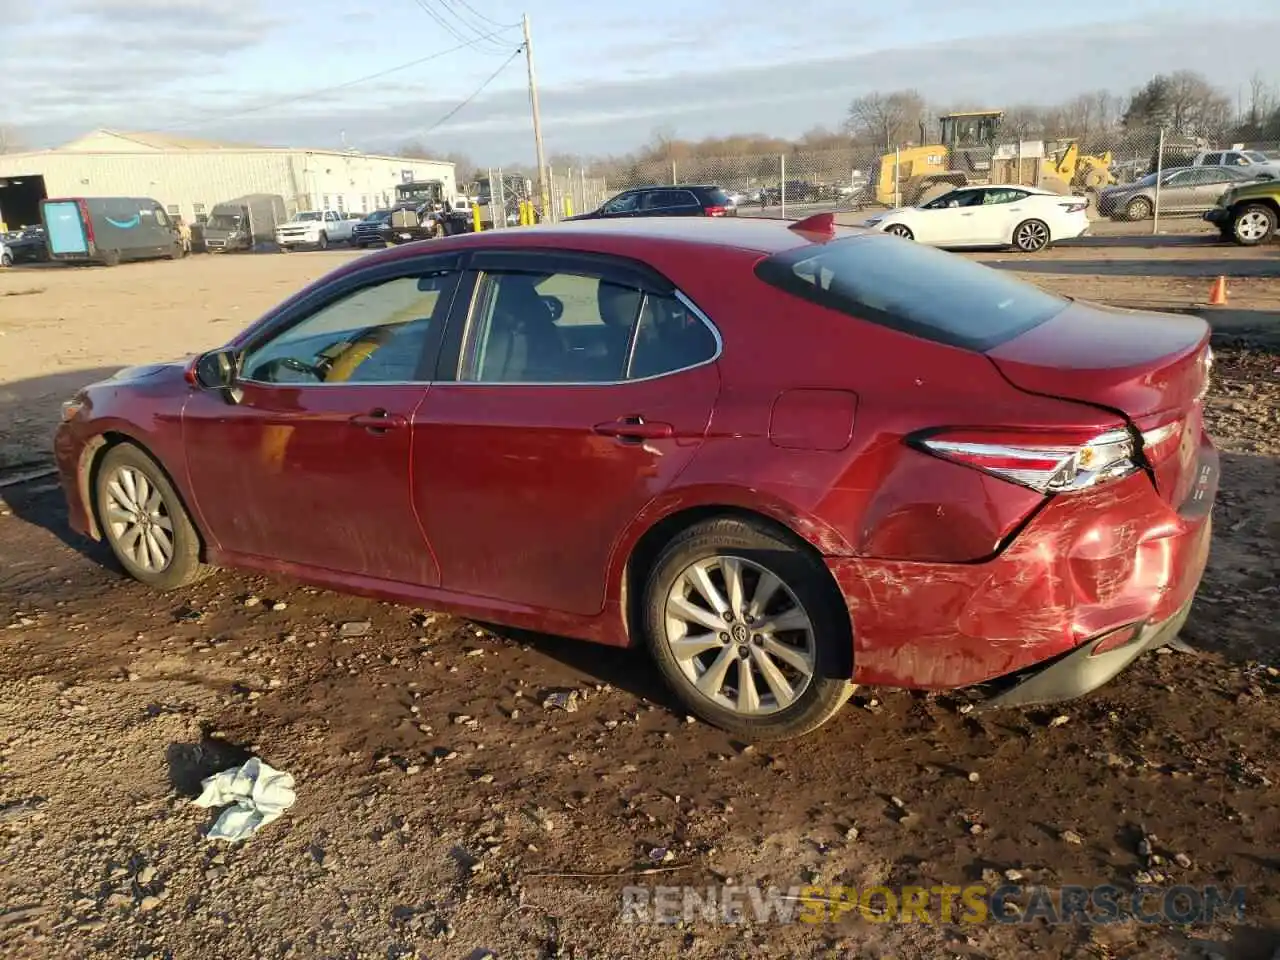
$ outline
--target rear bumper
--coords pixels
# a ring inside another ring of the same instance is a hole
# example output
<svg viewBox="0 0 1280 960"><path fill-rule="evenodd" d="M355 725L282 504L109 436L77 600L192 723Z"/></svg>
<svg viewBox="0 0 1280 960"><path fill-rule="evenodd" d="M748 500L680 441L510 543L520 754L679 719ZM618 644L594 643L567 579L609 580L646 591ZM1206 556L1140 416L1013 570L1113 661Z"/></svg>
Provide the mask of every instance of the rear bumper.
<svg viewBox="0 0 1280 960"><path fill-rule="evenodd" d="M1057 665L1118 629L1139 624L1142 636L1116 651L1129 657L1100 655L1071 685L1064 677L1072 668L1062 668L1040 686L1084 692L1111 677L1154 641L1152 631L1175 619L1190 604L1203 574L1209 549L1211 505L1217 489L1219 457L1206 436L1200 450L1197 486L1178 510L1160 498L1147 475L1140 473L1093 491L1050 499L997 557L982 563L954 564L826 558L848 605L854 636L854 680L859 683L921 689L952 689L1002 680L1026 682L1035 668Z"/></svg>
<svg viewBox="0 0 1280 960"><path fill-rule="evenodd" d="M1017 678L1013 686L988 700L983 706L992 708L1036 705L1070 700L1090 692L1110 681L1141 654L1173 642L1191 612L1190 600L1171 617L1161 622L1150 622L1142 626L1131 640L1118 648L1094 652L1107 641L1107 636L1100 637L1054 661Z"/></svg>

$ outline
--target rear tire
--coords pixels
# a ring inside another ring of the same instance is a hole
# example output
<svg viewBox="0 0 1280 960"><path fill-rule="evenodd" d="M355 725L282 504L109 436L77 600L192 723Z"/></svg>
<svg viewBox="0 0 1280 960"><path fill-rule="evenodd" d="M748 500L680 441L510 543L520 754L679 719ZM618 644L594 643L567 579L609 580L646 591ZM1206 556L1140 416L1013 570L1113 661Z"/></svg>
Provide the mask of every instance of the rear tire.
<svg viewBox="0 0 1280 960"><path fill-rule="evenodd" d="M1012 236L1014 246L1019 252L1032 253L1040 252L1048 246L1051 238L1048 225L1037 219L1029 219L1019 224L1014 230Z"/></svg>
<svg viewBox="0 0 1280 960"><path fill-rule="evenodd" d="M1275 233L1277 225L1277 213L1269 207L1261 204L1249 204L1236 211L1231 223L1231 236L1236 243L1243 246L1255 246L1268 242Z"/></svg>
<svg viewBox="0 0 1280 960"><path fill-rule="evenodd" d="M121 261L121 256L119 250L110 250L102 252L100 259L103 266L111 267L119 265Z"/></svg>
<svg viewBox="0 0 1280 960"><path fill-rule="evenodd" d="M170 483L163 469L141 448L130 443L119 443L104 454L96 472L94 498L99 526L118 561L131 577L155 589L172 590L194 582L212 570L200 561L201 541L179 496Z"/></svg>
<svg viewBox="0 0 1280 960"><path fill-rule="evenodd" d="M12 257L7 251L0 255L0 267L11 267L14 262Z"/></svg>
<svg viewBox="0 0 1280 960"><path fill-rule="evenodd" d="M841 708L855 689L850 681L852 645L847 609L828 570L816 556L763 521L725 517L701 522L671 539L653 564L643 595L643 624L646 643L660 671L683 707L706 721L747 740L778 740L798 737L821 726Z"/></svg>

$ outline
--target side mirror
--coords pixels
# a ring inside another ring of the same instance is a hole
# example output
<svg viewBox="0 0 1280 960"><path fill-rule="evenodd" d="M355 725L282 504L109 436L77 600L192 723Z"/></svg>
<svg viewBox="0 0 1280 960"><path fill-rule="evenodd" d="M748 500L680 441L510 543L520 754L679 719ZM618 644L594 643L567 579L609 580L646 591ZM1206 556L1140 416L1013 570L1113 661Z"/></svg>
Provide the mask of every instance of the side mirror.
<svg viewBox="0 0 1280 960"><path fill-rule="evenodd" d="M199 357L194 366L194 375L197 385L205 389L222 391L228 403L239 403L242 397L242 392L236 384L238 377L238 359L232 351L214 350Z"/></svg>

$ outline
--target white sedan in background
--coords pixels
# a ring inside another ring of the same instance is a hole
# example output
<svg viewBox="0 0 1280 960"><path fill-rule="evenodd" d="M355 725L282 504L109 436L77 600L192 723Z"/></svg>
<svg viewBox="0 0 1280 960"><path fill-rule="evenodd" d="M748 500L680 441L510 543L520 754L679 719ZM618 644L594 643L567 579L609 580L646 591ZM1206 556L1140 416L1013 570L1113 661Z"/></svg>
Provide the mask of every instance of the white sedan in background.
<svg viewBox="0 0 1280 960"><path fill-rule="evenodd" d="M865 220L866 226L931 245L942 247L1010 247L1023 252L1036 252L1056 241L1078 237L1088 230L1087 202L1084 197L1064 196L1029 186L988 185L960 187L918 207L898 208Z"/></svg>

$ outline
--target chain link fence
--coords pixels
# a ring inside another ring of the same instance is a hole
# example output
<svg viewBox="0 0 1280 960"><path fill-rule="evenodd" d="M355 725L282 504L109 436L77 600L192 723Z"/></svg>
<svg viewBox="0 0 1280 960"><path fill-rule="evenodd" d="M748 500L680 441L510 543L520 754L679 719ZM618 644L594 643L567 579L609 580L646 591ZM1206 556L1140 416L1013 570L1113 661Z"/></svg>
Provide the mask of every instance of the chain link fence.
<svg viewBox="0 0 1280 960"><path fill-rule="evenodd" d="M549 169L549 209L542 210L534 181L531 196L541 221L594 210L615 194L638 187L681 184L717 184L733 197L740 215L799 217L822 211L851 212L924 203L959 185L989 183L1026 186L1088 197L1091 217L1139 224L1149 221L1154 232L1163 218L1200 218L1229 187L1255 179L1280 178L1280 142L1221 144L1160 130L1112 131L1049 140L1005 135L996 146L958 147L950 151L940 146L905 144L888 151L865 147L820 151L796 151L780 154L698 157L639 162L611 169Z"/></svg>

